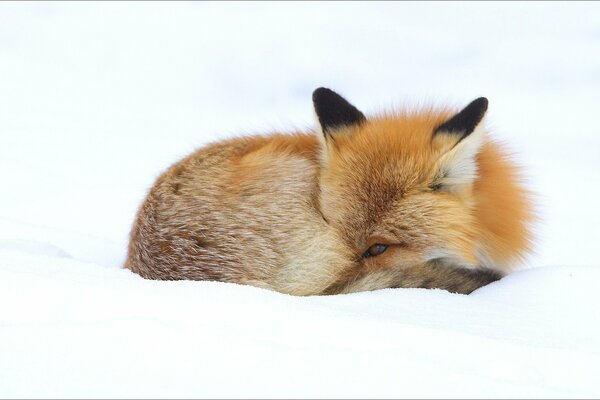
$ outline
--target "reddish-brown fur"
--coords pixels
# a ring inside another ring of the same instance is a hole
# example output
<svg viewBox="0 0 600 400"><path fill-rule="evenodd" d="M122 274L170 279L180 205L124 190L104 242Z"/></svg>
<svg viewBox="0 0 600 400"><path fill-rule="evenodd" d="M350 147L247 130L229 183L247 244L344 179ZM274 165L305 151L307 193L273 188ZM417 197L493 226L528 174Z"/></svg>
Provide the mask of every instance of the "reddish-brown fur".
<svg viewBox="0 0 600 400"><path fill-rule="evenodd" d="M160 176L139 210L131 235L126 267L149 279L215 280L253 285L298 295L331 294L391 287L435 287L466 293L499 278L518 264L529 249L531 212L528 194L521 186L518 170L500 145L488 139L482 126L476 132L482 139L468 137L458 144L455 135L433 135L435 128L454 115L453 110L432 110L389 114L369 118L365 123L339 127L325 140L320 131L239 138L206 146L174 165ZM464 159L469 141L482 140L475 155L477 177L470 179L461 176L442 185L443 190L433 190L431 185L440 179L440 169L451 169ZM390 246L377 257L361 257L376 242Z"/></svg>

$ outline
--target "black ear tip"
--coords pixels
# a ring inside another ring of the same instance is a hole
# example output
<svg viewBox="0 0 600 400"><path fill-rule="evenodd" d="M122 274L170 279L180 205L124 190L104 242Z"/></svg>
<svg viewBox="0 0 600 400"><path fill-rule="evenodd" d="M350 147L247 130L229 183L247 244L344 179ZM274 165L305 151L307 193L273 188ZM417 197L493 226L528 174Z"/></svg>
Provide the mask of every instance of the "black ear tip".
<svg viewBox="0 0 600 400"><path fill-rule="evenodd" d="M312 97L313 101L313 102L317 102L322 99L329 97L335 96L337 95L335 92L328 88L322 87L320 87L313 91Z"/></svg>
<svg viewBox="0 0 600 400"><path fill-rule="evenodd" d="M471 102L471 105L475 108L479 109L482 113L486 111L487 111L488 106L489 102L487 98L485 97L480 97Z"/></svg>
<svg viewBox="0 0 600 400"><path fill-rule="evenodd" d="M332 90L324 87L319 87L314 91L312 96L314 107L316 113L323 131L325 133L337 127L341 126L359 124L365 120L365 116L354 106L341 96Z"/></svg>
<svg viewBox="0 0 600 400"><path fill-rule="evenodd" d="M460 133L463 137L474 131L474 130L484 117L488 107L488 99L484 97L481 97L474 100L470 103L462 110L452 118L436 128L434 134L441 132L451 132Z"/></svg>

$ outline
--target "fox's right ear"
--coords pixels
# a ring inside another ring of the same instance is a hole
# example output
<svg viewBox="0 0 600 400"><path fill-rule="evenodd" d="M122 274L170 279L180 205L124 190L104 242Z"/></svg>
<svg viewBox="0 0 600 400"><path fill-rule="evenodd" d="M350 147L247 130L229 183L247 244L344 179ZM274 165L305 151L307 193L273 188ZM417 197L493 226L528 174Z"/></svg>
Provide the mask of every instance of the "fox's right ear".
<svg viewBox="0 0 600 400"><path fill-rule="evenodd" d="M433 185L440 188L444 187L451 190L456 189L463 185L473 183L478 173L478 167L476 158L485 140L484 119L488 106L488 100L482 97L473 101L461 111L435 129L433 135L433 144L442 154L437 163L437 176L436 181Z"/></svg>
<svg viewBox="0 0 600 400"><path fill-rule="evenodd" d="M325 139L333 138L332 131L340 127L356 125L366 121L366 119L362 112L337 93L327 88L321 87L314 91L312 97L315 111L323 134Z"/></svg>

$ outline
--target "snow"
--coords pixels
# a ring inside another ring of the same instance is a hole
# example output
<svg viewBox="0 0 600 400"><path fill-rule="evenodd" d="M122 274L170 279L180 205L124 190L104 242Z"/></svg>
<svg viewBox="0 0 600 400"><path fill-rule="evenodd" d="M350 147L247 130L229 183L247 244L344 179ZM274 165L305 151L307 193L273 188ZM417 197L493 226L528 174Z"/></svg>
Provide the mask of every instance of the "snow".
<svg viewBox="0 0 600 400"><path fill-rule="evenodd" d="M14 357L2 357L3 397L194 397L292 397L499 396L578 396L596 394L600 329L587 321L599 317L596 304L600 296L588 296L583 293L593 293L599 270L592 268L548 268L520 272L465 297L438 290L390 290L331 297L299 298L255 288L211 282L167 282L145 281L123 269L108 269L94 264L51 256L2 250L0 256L10 267L2 269L0 299L3 304L19 305L2 311L1 352ZM560 285L562 290L548 290Z"/></svg>
<svg viewBox="0 0 600 400"><path fill-rule="evenodd" d="M600 269L595 259L600 214L597 210L600 137L595 117L600 98L600 4L591 2L505 3L311 3L72 3L0 3L0 304L0 397L600 397L600 290ZM487 119L495 137L508 143L527 172L528 184L536 193L539 217L536 250L522 270L466 296L424 289L385 290L339 296L299 298L250 287L212 282L149 282L121 268L135 211L159 172L200 145L234 135L309 127L313 124L310 94L319 85L336 89L367 114L386 108L433 103L463 105L482 94L491 100Z"/></svg>

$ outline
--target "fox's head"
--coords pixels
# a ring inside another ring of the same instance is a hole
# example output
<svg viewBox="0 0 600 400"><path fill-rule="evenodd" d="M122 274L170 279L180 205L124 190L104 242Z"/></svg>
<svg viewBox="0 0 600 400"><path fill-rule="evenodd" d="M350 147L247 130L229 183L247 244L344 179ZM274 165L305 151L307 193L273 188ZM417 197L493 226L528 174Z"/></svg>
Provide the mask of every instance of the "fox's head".
<svg viewBox="0 0 600 400"><path fill-rule="evenodd" d="M319 88L313 94L313 100L320 127L321 145L320 208L324 217L339 233L365 270L410 267L427 261L440 260L469 268L484 267L507 273L529 248L529 224L531 215L527 192L520 186L518 171L497 143L492 142L486 135L484 119L488 106L487 98L478 98L458 112L447 109L391 113L368 118L348 101L329 89Z"/></svg>

